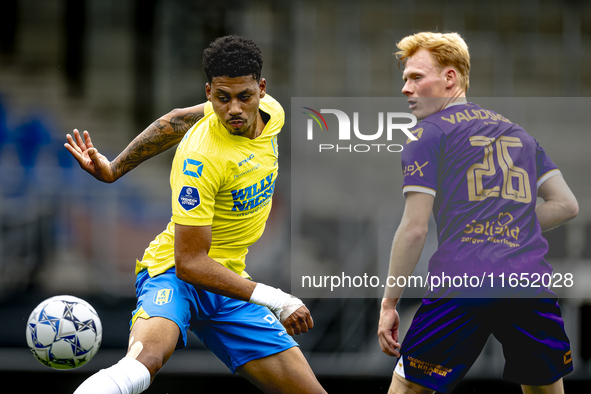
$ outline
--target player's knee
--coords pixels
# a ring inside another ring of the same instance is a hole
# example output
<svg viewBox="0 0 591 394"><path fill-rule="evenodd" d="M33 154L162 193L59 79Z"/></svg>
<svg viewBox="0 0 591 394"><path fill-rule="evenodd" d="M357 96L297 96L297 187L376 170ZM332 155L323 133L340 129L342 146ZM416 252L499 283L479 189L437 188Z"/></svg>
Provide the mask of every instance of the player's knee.
<svg viewBox="0 0 591 394"><path fill-rule="evenodd" d="M156 317L145 320L138 319L133 328L130 338L130 342L126 358L137 360L147 368L152 378L156 375L173 353L178 340L179 332L178 326L173 322L164 318Z"/></svg>
<svg viewBox="0 0 591 394"><path fill-rule="evenodd" d="M153 354L149 352L143 352L137 357L137 361L141 362L149 371L152 379L153 379L156 374L160 371L164 364L163 357L159 355Z"/></svg>
<svg viewBox="0 0 591 394"><path fill-rule="evenodd" d="M146 367L150 373L152 380L156 374L157 374L164 364L164 356L159 352L155 351L149 347L144 349L142 342L136 341L129 349L126 358L134 359L138 361Z"/></svg>

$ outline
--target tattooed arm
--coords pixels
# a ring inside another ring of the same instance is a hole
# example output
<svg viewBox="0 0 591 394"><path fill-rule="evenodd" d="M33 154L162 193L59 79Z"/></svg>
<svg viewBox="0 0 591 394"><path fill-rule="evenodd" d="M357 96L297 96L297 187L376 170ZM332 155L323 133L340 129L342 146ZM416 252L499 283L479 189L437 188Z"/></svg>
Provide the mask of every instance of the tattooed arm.
<svg viewBox="0 0 591 394"><path fill-rule="evenodd" d="M73 130L74 138L69 133L66 137L68 142L63 145L74 157L83 169L99 180L108 183L112 183L146 160L167 150L179 143L187 131L204 116L204 103L196 106L173 110L155 121L139 135L111 162L95 148L87 131L81 137L78 130Z"/></svg>

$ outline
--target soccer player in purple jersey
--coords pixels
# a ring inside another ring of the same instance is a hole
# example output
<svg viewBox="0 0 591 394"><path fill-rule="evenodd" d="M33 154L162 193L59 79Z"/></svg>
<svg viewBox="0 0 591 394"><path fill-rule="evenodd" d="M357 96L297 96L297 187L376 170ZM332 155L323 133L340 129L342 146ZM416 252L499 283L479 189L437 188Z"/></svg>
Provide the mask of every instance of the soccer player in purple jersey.
<svg viewBox="0 0 591 394"><path fill-rule="evenodd" d="M406 201L403 217L394 237L390 261L389 275L395 277L411 275L418 262L425 242L429 218L432 211L437 222L438 248L429 263L429 274L440 279L445 275L496 278L513 274L552 274L552 268L544 259L548 246L541 233L562 224L578 214L578 203L558 170L539 144L520 127L499 114L466 101L466 92L469 86L470 57L467 45L458 34L421 32L399 41L397 56L404 65L402 93L407 96L412 113L421 121L412 132L419 140L407 142L402 153L403 189ZM474 363L491 333L501 342L506 362L503 378L521 385L524 393L563 393L562 377L572 371L572 357L556 296L549 290L541 287L532 292L521 289L497 298L473 298L463 289L439 289L431 291L423 299L403 342L399 344L399 317L396 306L403 289L389 286L382 301L378 333L381 348L388 355L398 357L389 393L426 393L451 391ZM536 207L536 196L545 201Z"/></svg>

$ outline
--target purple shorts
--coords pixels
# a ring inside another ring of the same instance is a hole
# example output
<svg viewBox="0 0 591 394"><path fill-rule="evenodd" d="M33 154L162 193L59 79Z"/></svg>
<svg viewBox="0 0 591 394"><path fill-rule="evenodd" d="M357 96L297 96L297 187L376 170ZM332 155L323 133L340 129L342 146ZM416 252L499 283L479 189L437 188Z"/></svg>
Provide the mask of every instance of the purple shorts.
<svg viewBox="0 0 591 394"><path fill-rule="evenodd" d="M394 371L410 381L440 392L451 391L464 376L477 358L491 333L502 344L505 360L504 379L523 385L545 385L553 383L573 370L569 339L565 332L560 308L555 298L515 298L487 299L451 298L428 299L424 298L402 343L401 356Z"/></svg>

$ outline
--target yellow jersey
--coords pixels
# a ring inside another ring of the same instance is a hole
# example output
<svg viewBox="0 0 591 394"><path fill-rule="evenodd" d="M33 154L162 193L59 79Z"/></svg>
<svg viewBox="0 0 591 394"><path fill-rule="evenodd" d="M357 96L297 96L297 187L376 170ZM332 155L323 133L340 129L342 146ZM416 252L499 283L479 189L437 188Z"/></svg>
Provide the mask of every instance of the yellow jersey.
<svg viewBox="0 0 591 394"><path fill-rule="evenodd" d="M212 240L209 256L216 261L245 278L250 278L245 271L245 259L249 247L262 236L271 207L272 196L278 172L278 153L277 136L284 123L285 114L280 104L268 94L260 100L259 110L269 118L261 134L253 140L230 134L215 115L210 102L206 103L204 117L189 130L177 148L172 165L170 180L172 195L172 218L166 229L153 240L145 251L143 258L136 263L136 274L146 268L152 277L164 272L174 266L174 232L175 224L212 227Z"/></svg>

